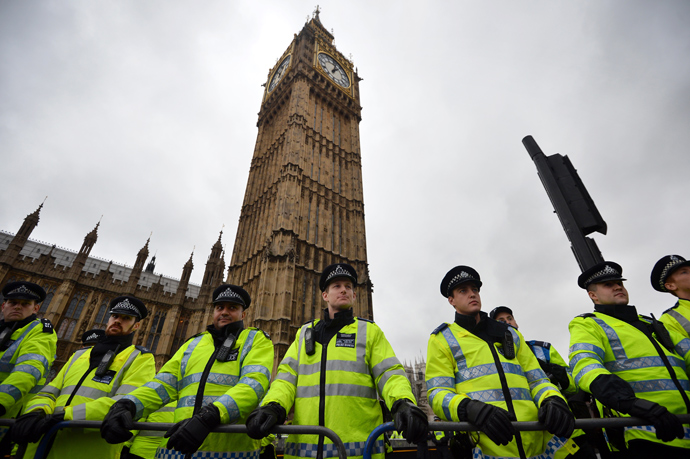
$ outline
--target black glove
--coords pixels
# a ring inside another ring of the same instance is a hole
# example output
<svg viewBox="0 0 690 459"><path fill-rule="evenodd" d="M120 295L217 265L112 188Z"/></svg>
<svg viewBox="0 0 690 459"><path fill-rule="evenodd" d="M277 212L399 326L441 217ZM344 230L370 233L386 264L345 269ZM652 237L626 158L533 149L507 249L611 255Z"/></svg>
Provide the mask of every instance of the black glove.
<svg viewBox="0 0 690 459"><path fill-rule="evenodd" d="M466 399L461 402L458 408L458 414L461 421L468 421L475 425L495 443L499 445L507 445L513 439L515 432L513 425L511 423L511 417L510 413L498 407L479 401Z"/></svg>
<svg viewBox="0 0 690 459"><path fill-rule="evenodd" d="M657 438L665 442L671 441L677 438L681 440L684 436L684 428L677 416L669 412L665 407L654 402L638 398L632 400L622 401L619 404L619 411L629 414L634 417L639 417L647 420L651 422L655 429Z"/></svg>
<svg viewBox="0 0 690 459"><path fill-rule="evenodd" d="M271 402L266 405L256 408L248 417L246 423L247 433L250 438L259 440L269 435L269 431L276 425L282 425L286 418L286 411L281 405L276 402Z"/></svg>
<svg viewBox="0 0 690 459"><path fill-rule="evenodd" d="M393 405L391 411L394 421L395 429L402 433L407 442L412 443L424 442L429 432L428 421L426 414L419 408L407 399L399 399Z"/></svg>
<svg viewBox="0 0 690 459"><path fill-rule="evenodd" d="M167 431L164 437L169 439L167 445L167 449L174 449L184 454L191 454L197 451L211 431L217 427L221 422L220 413L217 407L213 405L207 405L199 410L199 412L192 417L179 422Z"/></svg>
<svg viewBox="0 0 690 459"><path fill-rule="evenodd" d="M43 433L42 430L42 426L46 417L45 411L37 410L25 414L16 419L16 420L10 431L13 442L19 444L34 443L40 440Z"/></svg>
<svg viewBox="0 0 690 459"><path fill-rule="evenodd" d="M102 438L111 444L123 443L132 437L130 430L134 428L133 423L133 419L136 413L136 405L131 400L121 399L111 406L110 410L106 415L100 429Z"/></svg>
<svg viewBox="0 0 690 459"><path fill-rule="evenodd" d="M557 396L552 396L545 399L542 403L538 413L538 418L539 422L543 423L548 431L556 436L569 438L573 433L575 426L575 419L573 414L568 407L564 400Z"/></svg>

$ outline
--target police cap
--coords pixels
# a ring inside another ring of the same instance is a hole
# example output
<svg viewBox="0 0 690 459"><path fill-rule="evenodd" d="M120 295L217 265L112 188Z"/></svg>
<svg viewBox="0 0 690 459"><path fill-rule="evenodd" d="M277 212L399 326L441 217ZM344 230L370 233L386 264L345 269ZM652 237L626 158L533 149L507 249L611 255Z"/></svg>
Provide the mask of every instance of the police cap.
<svg viewBox="0 0 690 459"><path fill-rule="evenodd" d="M626 281L622 276L622 267L617 263L610 261L606 261L597 264L584 271L578 278L578 284L581 288L586 289L591 284L614 280Z"/></svg>
<svg viewBox="0 0 690 459"><path fill-rule="evenodd" d="M679 255L667 255L658 260L651 273L651 278L650 278L652 286L655 290L662 292L669 292L665 287L666 279L677 269L681 267L690 265L690 261L688 261L683 257Z"/></svg>
<svg viewBox="0 0 690 459"><path fill-rule="evenodd" d="M228 284L222 284L214 290L212 297L213 298L212 303L215 304L223 302L228 302L238 304L240 304L245 311L251 304L251 299L249 293L239 286Z"/></svg>
<svg viewBox="0 0 690 459"><path fill-rule="evenodd" d="M336 264L331 264L324 269L321 275L319 285L322 292L326 290L329 284L336 278L347 278L352 281L353 285L357 285L357 274L355 269L351 265L344 263L338 263Z"/></svg>
<svg viewBox="0 0 690 459"><path fill-rule="evenodd" d="M101 329L92 329L82 333L81 340L84 345L97 343L101 338L101 337L105 336L105 331Z"/></svg>
<svg viewBox="0 0 690 459"><path fill-rule="evenodd" d="M488 314L491 319L495 319L498 314L501 313L507 313L511 315L511 316L515 316L514 315L511 309L506 306L499 306L495 308Z"/></svg>
<svg viewBox="0 0 690 459"><path fill-rule="evenodd" d="M46 293L42 287L35 283L24 281L17 281L6 284L2 290L2 294L5 299L16 299L33 300L39 303L45 299Z"/></svg>
<svg viewBox="0 0 690 459"><path fill-rule="evenodd" d="M454 289L461 284L468 282L473 282L479 289L482 285L479 273L469 266L460 265L453 268L445 275L440 285L440 290L442 295L447 298L451 296Z"/></svg>
<svg viewBox="0 0 690 459"><path fill-rule="evenodd" d="M141 320L147 317L148 313L147 309L142 301L132 296L121 296L114 299L110 302L110 307L109 314L117 314L133 316L138 320Z"/></svg>

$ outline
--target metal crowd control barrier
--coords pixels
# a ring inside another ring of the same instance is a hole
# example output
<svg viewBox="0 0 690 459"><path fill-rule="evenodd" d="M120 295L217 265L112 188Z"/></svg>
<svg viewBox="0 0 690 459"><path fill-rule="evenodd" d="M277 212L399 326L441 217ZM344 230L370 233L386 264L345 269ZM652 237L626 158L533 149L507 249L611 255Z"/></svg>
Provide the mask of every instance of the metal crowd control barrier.
<svg viewBox="0 0 690 459"><path fill-rule="evenodd" d="M330 429L318 426L301 426L285 425L274 427L270 432L274 434L312 434L323 435L331 440L338 450L339 459L347 459L347 455L344 444L338 435ZM66 428L88 428L99 429L101 425L101 421L64 421L57 424L42 438L36 451L35 458L41 458L54 435L61 429ZM176 424L172 423L163 423L135 422L133 430L143 430L166 431ZM246 425L241 424L239 425L223 425L212 431L218 433L247 433ZM10 426L14 423L14 419L0 419L0 426Z"/></svg>
<svg viewBox="0 0 690 459"><path fill-rule="evenodd" d="M612 428L639 425L647 425L650 423L640 418L630 417L615 418L577 419L575 422L575 429ZM363 459L371 459L374 443L383 433L395 430L393 422L388 422L381 425L374 429L367 439L364 452ZM472 424L467 422L433 422L429 424L433 431L478 431L479 429ZM536 431L545 430L544 425L539 422L534 421L530 422L511 422L516 431ZM683 424L690 424L690 414L685 414L677 416Z"/></svg>

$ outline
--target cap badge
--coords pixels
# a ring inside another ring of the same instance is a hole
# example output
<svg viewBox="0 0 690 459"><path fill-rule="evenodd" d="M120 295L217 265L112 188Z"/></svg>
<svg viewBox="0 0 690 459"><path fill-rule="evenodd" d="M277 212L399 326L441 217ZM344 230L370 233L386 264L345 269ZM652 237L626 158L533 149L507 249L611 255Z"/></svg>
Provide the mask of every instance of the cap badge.
<svg viewBox="0 0 690 459"><path fill-rule="evenodd" d="M339 276L354 277L350 272L345 269L340 266L342 265L337 265L335 269L327 276L326 282L332 278L335 277Z"/></svg>
<svg viewBox="0 0 690 459"><path fill-rule="evenodd" d="M27 288L23 285L22 285L17 288L7 293L8 297L9 295L18 294L29 294L37 297L41 297L37 293Z"/></svg>

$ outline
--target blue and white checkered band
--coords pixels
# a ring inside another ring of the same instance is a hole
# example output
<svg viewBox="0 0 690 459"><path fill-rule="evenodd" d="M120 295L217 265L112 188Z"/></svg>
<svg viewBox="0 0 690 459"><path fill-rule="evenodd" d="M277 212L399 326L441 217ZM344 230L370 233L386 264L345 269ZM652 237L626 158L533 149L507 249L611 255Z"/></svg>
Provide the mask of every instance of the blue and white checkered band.
<svg viewBox="0 0 690 459"><path fill-rule="evenodd" d="M27 288L23 285L22 285L17 288L7 293L6 297L7 296L18 294L26 294L34 296L36 299L41 298L39 294Z"/></svg>
<svg viewBox="0 0 690 459"><path fill-rule="evenodd" d="M595 273L587 279L584 285L588 285L598 278L606 276L614 275L619 277L622 275L617 270L610 266L606 264L605 268Z"/></svg>
<svg viewBox="0 0 690 459"><path fill-rule="evenodd" d="M352 274L347 270L341 267L341 265L337 265L335 270L332 271L327 277L325 283L328 283L329 280L335 277L340 277L344 276L347 277L354 278L353 274Z"/></svg>
<svg viewBox="0 0 690 459"><path fill-rule="evenodd" d="M236 292L230 288L228 288L222 292L217 296L216 301L224 299L232 299L244 304L244 301L241 296Z"/></svg>
<svg viewBox="0 0 690 459"><path fill-rule="evenodd" d="M95 333L94 333L90 335L83 341L88 341L92 340L97 339L99 338L99 334Z"/></svg>
<svg viewBox="0 0 690 459"><path fill-rule="evenodd" d="M668 275L669 271L673 269L678 264L686 262L686 260L682 257L671 255L668 263L664 267L659 277L659 285L662 290L666 291L665 285L665 281Z"/></svg>
<svg viewBox="0 0 690 459"><path fill-rule="evenodd" d="M111 308L110 314L117 313L127 311L131 311L136 317L140 317L140 312L138 308L127 299L124 299Z"/></svg>
<svg viewBox="0 0 690 459"><path fill-rule="evenodd" d="M475 280L470 274L464 271L461 271L461 272L452 278L449 282L447 288L448 293L450 293L451 286L462 280Z"/></svg>

